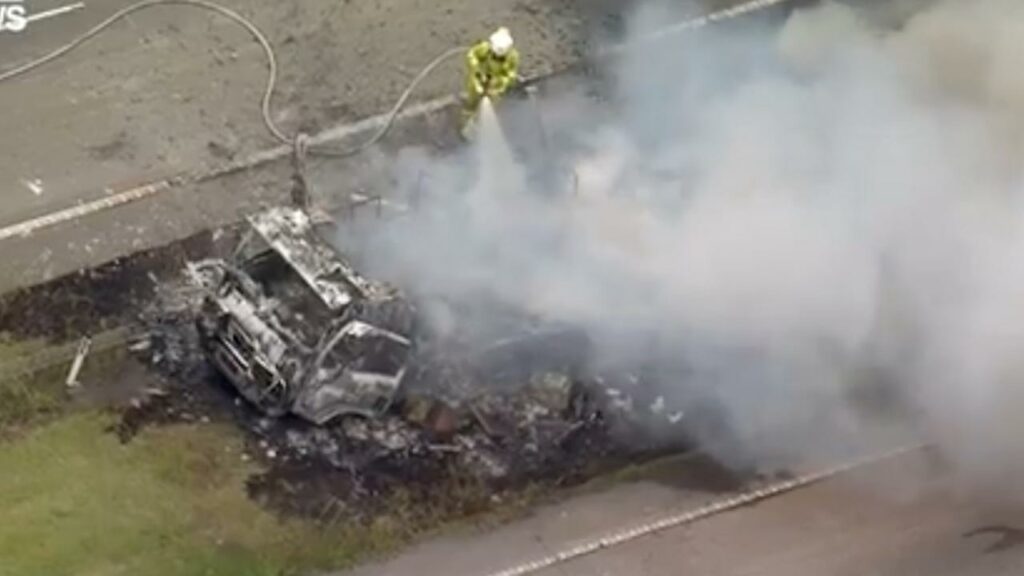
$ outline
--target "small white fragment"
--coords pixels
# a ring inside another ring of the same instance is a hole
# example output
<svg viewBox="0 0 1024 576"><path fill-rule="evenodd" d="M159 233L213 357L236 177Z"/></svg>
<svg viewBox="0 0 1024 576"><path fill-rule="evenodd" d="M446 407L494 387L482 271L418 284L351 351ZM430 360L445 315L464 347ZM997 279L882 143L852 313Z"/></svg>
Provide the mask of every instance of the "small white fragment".
<svg viewBox="0 0 1024 576"><path fill-rule="evenodd" d="M147 334L129 346L129 350L132 352L140 352L145 351L151 349L152 341L149 335Z"/></svg>
<svg viewBox="0 0 1024 576"><path fill-rule="evenodd" d="M36 196L40 196L44 190L42 180L38 179L22 179L22 183Z"/></svg>
<svg viewBox="0 0 1024 576"><path fill-rule="evenodd" d="M656 414L660 414L664 411L665 407L665 401L663 396L658 396L654 403L651 404L650 409L651 413Z"/></svg>

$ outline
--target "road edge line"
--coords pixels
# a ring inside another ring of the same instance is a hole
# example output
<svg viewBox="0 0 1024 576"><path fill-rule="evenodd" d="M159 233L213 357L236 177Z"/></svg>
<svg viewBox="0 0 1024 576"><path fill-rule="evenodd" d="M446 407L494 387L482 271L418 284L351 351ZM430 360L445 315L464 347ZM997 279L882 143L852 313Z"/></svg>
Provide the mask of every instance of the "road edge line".
<svg viewBox="0 0 1024 576"><path fill-rule="evenodd" d="M861 459L841 464L816 472L751 490L731 497L721 499L695 509L678 513L569 546L558 552L509 568L486 574L486 576L524 576L653 534L692 523L779 496L832 478L862 467L898 457L923 449L925 445L918 444L902 447Z"/></svg>

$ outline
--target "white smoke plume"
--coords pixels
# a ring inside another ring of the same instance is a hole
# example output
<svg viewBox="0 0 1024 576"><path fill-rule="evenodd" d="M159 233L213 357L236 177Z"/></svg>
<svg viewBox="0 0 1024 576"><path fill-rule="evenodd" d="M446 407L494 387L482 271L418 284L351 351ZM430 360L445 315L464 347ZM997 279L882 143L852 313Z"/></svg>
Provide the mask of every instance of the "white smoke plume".
<svg viewBox="0 0 1024 576"><path fill-rule="evenodd" d="M773 466L856 451L877 440L880 429L908 420L974 471L1003 472L1010 463L1024 470L1024 194L1021 175L1024 122L1024 3L1014 0L948 0L891 4L865 10L831 2L795 12L782 24L759 23L681 36L625 54L610 66L611 101L594 102L577 95L542 101L552 152L537 155L537 143L510 149L486 117L479 141L469 152L440 159L409 149L395 163L399 189L416 192L422 207L411 219L372 239L377 271L422 291L457 294L484 290L542 315L588 328L608 362L630 362L662 373L666 395L690 411L713 405L725 414L726 428L688 430L728 463ZM501 120L510 134L534 121L529 108L509 105ZM659 7L646 5L633 20L637 36L662 20ZM553 163L560 177L540 181L539 167Z"/></svg>

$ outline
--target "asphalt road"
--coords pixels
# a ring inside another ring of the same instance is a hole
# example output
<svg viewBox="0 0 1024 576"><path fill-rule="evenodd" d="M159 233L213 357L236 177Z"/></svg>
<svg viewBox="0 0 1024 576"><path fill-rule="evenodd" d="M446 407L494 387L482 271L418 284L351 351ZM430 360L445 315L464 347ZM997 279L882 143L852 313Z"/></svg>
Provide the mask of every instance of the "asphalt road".
<svg viewBox="0 0 1024 576"><path fill-rule="evenodd" d="M275 144L262 125L258 105L265 79L266 64L260 47L235 23L197 8L162 5L137 13L67 56L31 74L0 85L0 191L5 199L0 210L1 226L104 195L104 191L251 154ZM498 24L510 25L522 46L524 71L559 68L579 58L593 31L609 27L628 2L545 0L449 0L441 4L427 0L336 1L221 0L248 17L267 34L278 53L281 74L273 115L288 133L301 129L311 134L329 126L350 122L387 110L421 67L443 51L483 38ZM134 0L86 0L83 10L33 23L23 32L0 32L0 70L8 69L63 44ZM455 93L460 87L461 62L453 62L427 80L416 97L424 99ZM69 3L65 0L32 0L26 5L32 13Z"/></svg>
<svg viewBox="0 0 1024 576"><path fill-rule="evenodd" d="M534 573L538 576L604 576L747 575L812 576L835 575L864 576L951 575L1000 576L1022 573L1024 560L1024 508L996 498L981 499L934 466L934 461L917 452L750 506L614 547ZM711 495L675 487L676 497L666 495L664 486L643 485L620 488L544 510L520 523L487 534L446 539L424 545L394 560L352 572L349 576L401 576L427 573L454 576L484 576L546 556L612 527L623 528L649 516L653 507L661 511L698 506Z"/></svg>
<svg viewBox="0 0 1024 576"><path fill-rule="evenodd" d="M0 84L0 229L100 199L140 184L187 172L199 172L245 161L275 146L262 124L257 104L266 78L261 49L231 22L195 9L164 6L134 15L60 60L23 77ZM454 0L439 5L425 0L375 0L371 2L224 0L264 29L277 50L281 74L272 115L285 130L313 133L386 111L420 68L439 52L480 37L499 24L512 26L524 56L523 73L531 75L559 69L579 59L589 48L616 34L635 0ZM293 174L287 158L199 185L181 186L117 209L100 212L23 236L0 238L6 273L0 277L0 293L33 285L234 221L268 204L287 202ZM20 33L0 32L0 71L56 48L131 1L127 0L88 0L84 9L36 23ZM386 155L372 153L319 170L339 195L367 189L365 180L386 173ZM441 116L388 137L387 145L430 144L454 133L454 119ZM461 66L451 62L424 83L415 100L452 96L461 84ZM737 2L733 0L682 0L674 3L680 19ZM32 0L31 12L65 4L62 0Z"/></svg>

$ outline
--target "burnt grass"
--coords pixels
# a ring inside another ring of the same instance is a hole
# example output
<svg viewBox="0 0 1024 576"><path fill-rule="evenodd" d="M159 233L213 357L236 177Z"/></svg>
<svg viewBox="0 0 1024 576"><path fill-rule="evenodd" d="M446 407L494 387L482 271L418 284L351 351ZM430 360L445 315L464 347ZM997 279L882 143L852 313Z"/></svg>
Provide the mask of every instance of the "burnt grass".
<svg viewBox="0 0 1024 576"><path fill-rule="evenodd" d="M170 314L152 313L162 285L180 279L186 262L228 254L239 236L236 229L200 233L183 241L127 256L99 267L58 278L48 283L0 296L0 330L18 338L43 338L56 343L126 325L145 335L147 345L133 352L134 358L160 374L164 386L159 389L140 388L128 406L117 407L118 421L109 431L126 443L145 427L185 423L226 423L243 430L247 458L260 464L261 471L248 479L247 490L253 499L282 516L304 518L329 525L344 520L371 523L383 516L394 518L413 535L450 521L498 509L510 502L530 500L527 494L552 494L554 488L574 486L605 473L664 454L663 450L618 443L600 417L573 424L556 441L538 445L519 434L500 439L491 438L471 422L463 423L457 435L463 444L454 448L405 421L397 413L376 421L348 419L319 428L294 418L268 419L241 399L206 363L199 352L190 316L180 310ZM497 460L503 473L486 474L480 460Z"/></svg>
<svg viewBox="0 0 1024 576"><path fill-rule="evenodd" d="M143 428L170 424L204 422L227 423L243 430L247 457L260 464L261 471L249 477L246 488L252 499L283 517L300 518L328 526L343 522L372 524L383 516L399 522L402 533L410 537L447 523L535 502L540 494L555 495L557 489L577 486L600 475L665 454L656 450L638 450L616 442L603 422L596 419L580 425L563 441L536 448L525 446L521 437L492 442L470 422L456 434L482 447L454 450L432 437L431 433L405 422L397 411L377 420L353 417L318 427L294 417L268 418L239 397L220 375L201 364L190 370L159 369L173 374L171 388L146 397L121 411L117 425L110 430L127 443ZM500 460L508 473L490 477L471 462L484 452ZM385 445L391 429L403 438L394 447ZM352 430L370 430L370 434L353 434Z"/></svg>
<svg viewBox="0 0 1024 576"><path fill-rule="evenodd" d="M238 227L198 233L184 240L119 258L95 268L80 270L39 285L19 289L0 296L0 331L17 338L43 338L56 343L136 322L140 313L152 300L157 289L162 282L179 276L187 261L227 254L234 245L239 235Z"/></svg>

